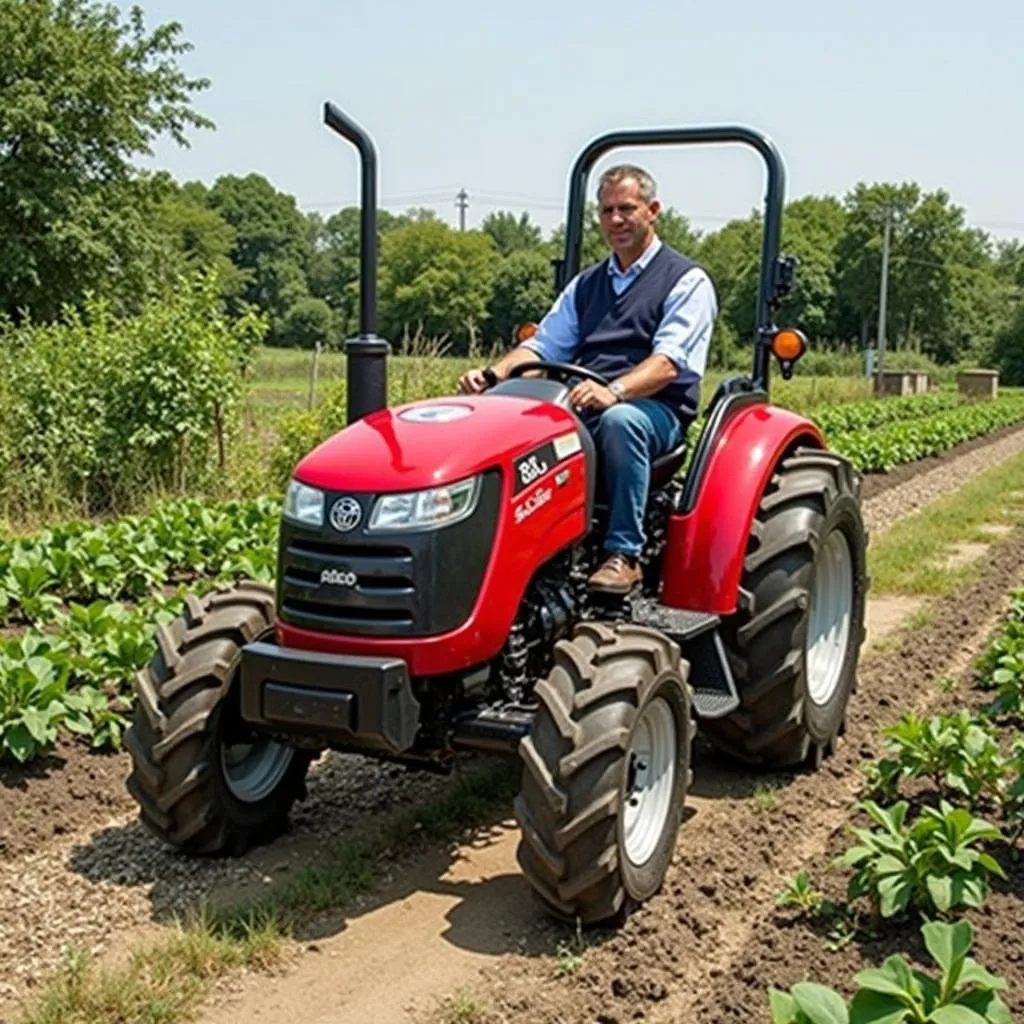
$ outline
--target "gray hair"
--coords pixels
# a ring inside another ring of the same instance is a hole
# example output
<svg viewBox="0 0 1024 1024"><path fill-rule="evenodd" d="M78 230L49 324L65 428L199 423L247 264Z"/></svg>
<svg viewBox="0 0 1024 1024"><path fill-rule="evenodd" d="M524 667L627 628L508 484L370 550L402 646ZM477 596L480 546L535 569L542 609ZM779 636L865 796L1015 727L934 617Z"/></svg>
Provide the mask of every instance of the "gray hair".
<svg viewBox="0 0 1024 1024"><path fill-rule="evenodd" d="M605 184L618 183L627 178L632 178L638 183L642 199L648 204L654 201L657 196L657 186L653 177L645 170L635 165L627 164L620 164L612 167L603 172L599 181L597 192L598 202Z"/></svg>

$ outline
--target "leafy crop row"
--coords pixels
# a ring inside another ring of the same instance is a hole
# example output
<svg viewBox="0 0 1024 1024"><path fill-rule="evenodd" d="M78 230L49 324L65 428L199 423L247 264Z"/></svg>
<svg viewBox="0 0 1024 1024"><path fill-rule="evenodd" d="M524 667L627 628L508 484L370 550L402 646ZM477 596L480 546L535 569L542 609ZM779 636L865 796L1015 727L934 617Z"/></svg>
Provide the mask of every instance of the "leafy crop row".
<svg viewBox="0 0 1024 1024"><path fill-rule="evenodd" d="M898 465L941 454L954 446L1024 420L1024 396L1014 395L988 403L967 405L944 412L915 419L899 421L877 429L863 429L830 437L830 444L839 453L847 457L858 470L866 472L887 471Z"/></svg>
<svg viewBox="0 0 1024 1024"><path fill-rule="evenodd" d="M968 908L981 908L988 897L990 876L1007 877L990 848L1018 841L1024 831L1024 739L1001 727L1018 725L1024 715L1024 590L1016 591L998 637L976 662L982 687L995 691L995 698L975 715L965 710L924 720L910 712L882 732L886 740L884 758L864 766L868 790L879 802L868 798L858 805L874 828L849 827L855 841L833 864L852 871L847 887L848 906L833 904L815 889L806 870L793 878L775 902L824 921L831 927L831 949L854 937L858 918L851 901L866 898L871 906L868 919L875 928L890 921L925 920L922 931L927 950L941 970L939 979L914 969L899 955L854 976L858 990L849 1005L837 991L806 981L786 991L768 992L773 1024L900 1024L907 1021L946 1024L1010 1024L1009 1010L997 994L1008 986L967 956L974 938L970 924L956 918ZM975 815L981 809L1001 819L1004 828ZM909 785L913 797L908 800L900 790Z"/></svg>
<svg viewBox="0 0 1024 1024"><path fill-rule="evenodd" d="M195 577L214 578L241 575L267 580L274 570L275 545L280 503L267 498L249 502L208 504L194 498L165 503L149 516L123 518L104 526L81 522L50 529L27 539L0 541L0 624L14 617L33 623L51 622L62 603L121 598L138 599L169 584Z"/></svg>
<svg viewBox="0 0 1024 1024"><path fill-rule="evenodd" d="M874 428L902 421L918 419L950 410L964 404L967 399L955 392L943 392L935 394L870 400L822 406L808 414L828 437Z"/></svg>

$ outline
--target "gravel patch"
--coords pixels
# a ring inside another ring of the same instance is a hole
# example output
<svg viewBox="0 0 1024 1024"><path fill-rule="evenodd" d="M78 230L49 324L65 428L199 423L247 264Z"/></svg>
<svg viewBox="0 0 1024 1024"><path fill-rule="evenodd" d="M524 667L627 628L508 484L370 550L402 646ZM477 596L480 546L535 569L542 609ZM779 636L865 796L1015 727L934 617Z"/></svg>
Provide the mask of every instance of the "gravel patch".
<svg viewBox="0 0 1024 1024"><path fill-rule="evenodd" d="M0 1021L7 1021L4 1003L26 994L41 977L59 965L65 948L71 944L99 953L115 944L119 935L152 921L165 922L208 899L221 897L238 889L271 884L298 867L314 862L320 850L357 825L362 827L403 806L420 805L452 785L456 778L411 772L400 766L373 762L360 757L329 752L310 771L307 800L297 805L292 817L293 830L270 846L254 849L235 859L199 859L183 856L163 845L140 824L134 812L114 816L44 845L38 851L0 862Z"/></svg>
<svg viewBox="0 0 1024 1024"><path fill-rule="evenodd" d="M940 498L962 487L965 482L983 472L996 466L1024 450L1024 431L1017 431L990 445L941 463L935 468L863 501L864 525L875 539L895 522L916 512Z"/></svg>
<svg viewBox="0 0 1024 1024"><path fill-rule="evenodd" d="M272 883L296 868L316 861L318 849L354 828L365 828L385 812L427 801L443 792L454 780L330 752L310 771L308 799L295 808L292 831L269 847L256 849L237 859L195 859L174 853L149 834L120 800L91 813L84 828L81 817L68 821L69 831L0 860L0 1021L8 1019L5 1010L60 962L64 949L70 942L98 953L115 945L119 937L148 923L165 921L202 901L242 888ZM990 445L970 451L865 500L864 510L867 527L876 537L895 521L960 487L964 481L1024 450L1024 431L1016 431ZM21 796L32 800L32 779L24 779ZM91 785L103 785L102 779L92 778Z"/></svg>

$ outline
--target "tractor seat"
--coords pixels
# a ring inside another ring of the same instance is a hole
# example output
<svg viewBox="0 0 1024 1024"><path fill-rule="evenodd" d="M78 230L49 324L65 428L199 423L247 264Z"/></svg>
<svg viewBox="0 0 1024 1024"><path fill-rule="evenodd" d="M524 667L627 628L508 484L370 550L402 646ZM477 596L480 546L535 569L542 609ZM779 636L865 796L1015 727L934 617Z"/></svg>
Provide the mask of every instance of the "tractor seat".
<svg viewBox="0 0 1024 1024"><path fill-rule="evenodd" d="M684 438L680 445L675 449L660 456L653 461L651 469L651 480L650 485L651 489L663 487L675 476L684 464L687 452L687 440Z"/></svg>

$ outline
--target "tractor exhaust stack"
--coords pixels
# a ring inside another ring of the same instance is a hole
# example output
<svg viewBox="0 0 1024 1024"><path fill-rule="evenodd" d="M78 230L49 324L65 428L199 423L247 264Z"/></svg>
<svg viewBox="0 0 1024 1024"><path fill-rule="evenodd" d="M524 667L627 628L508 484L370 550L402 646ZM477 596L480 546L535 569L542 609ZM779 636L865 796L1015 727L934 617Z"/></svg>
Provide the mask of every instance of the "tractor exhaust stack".
<svg viewBox="0 0 1024 1024"><path fill-rule="evenodd" d="M347 386L347 420L350 424L387 405L387 357L390 353L390 344L376 335L377 264L377 158L373 141L364 130L332 103L324 103L324 122L332 129L355 146L359 152L361 167L360 286L359 334L345 341Z"/></svg>

